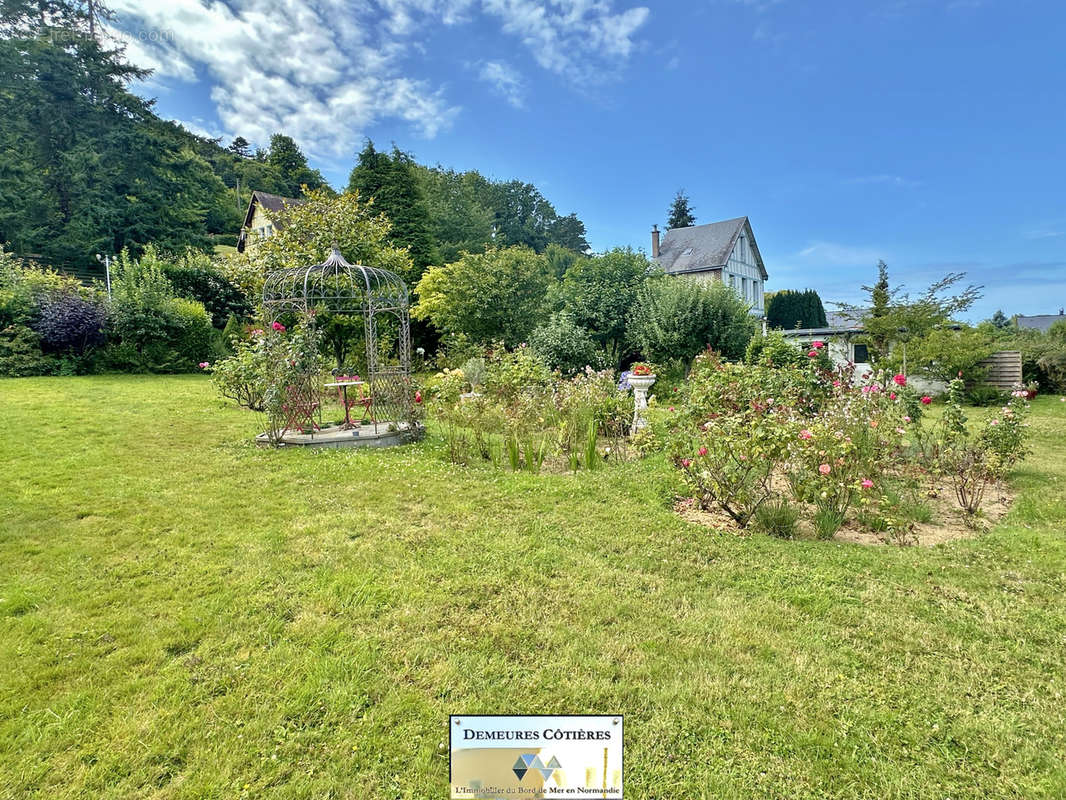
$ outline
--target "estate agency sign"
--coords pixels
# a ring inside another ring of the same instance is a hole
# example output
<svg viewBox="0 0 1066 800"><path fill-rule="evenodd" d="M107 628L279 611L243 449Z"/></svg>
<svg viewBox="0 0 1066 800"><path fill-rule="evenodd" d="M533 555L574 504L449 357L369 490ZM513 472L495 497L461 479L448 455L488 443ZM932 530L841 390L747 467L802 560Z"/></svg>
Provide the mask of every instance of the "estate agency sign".
<svg viewBox="0 0 1066 800"><path fill-rule="evenodd" d="M516 715L478 716L453 715L450 719L450 798L546 798L622 798L623 719L621 715L561 716L520 716Z"/></svg>

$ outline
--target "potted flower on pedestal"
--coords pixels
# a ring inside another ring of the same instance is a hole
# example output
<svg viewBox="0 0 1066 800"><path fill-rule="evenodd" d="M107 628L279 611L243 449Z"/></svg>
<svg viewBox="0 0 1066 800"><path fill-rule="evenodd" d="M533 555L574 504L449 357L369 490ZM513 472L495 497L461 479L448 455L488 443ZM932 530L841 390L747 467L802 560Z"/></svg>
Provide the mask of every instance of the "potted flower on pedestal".
<svg viewBox="0 0 1066 800"><path fill-rule="evenodd" d="M642 412L648 408L647 397L648 390L655 382L657 377L649 365L638 362L632 366L626 380L634 392L634 415L631 427L631 433L637 431L646 426L647 422Z"/></svg>

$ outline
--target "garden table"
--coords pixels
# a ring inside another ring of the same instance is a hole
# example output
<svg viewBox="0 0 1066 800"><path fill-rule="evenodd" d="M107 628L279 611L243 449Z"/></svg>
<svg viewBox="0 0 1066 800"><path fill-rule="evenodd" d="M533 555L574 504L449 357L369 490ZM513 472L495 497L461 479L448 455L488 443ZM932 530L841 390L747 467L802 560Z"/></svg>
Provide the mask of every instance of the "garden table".
<svg viewBox="0 0 1066 800"><path fill-rule="evenodd" d="M348 381L339 381L324 384L327 387L335 387L340 388L343 394L343 403L345 411L345 421L341 429L349 429L357 427L358 423L352 423L350 416L350 404L347 397L347 388L350 386L362 386L365 382L361 380L350 380Z"/></svg>

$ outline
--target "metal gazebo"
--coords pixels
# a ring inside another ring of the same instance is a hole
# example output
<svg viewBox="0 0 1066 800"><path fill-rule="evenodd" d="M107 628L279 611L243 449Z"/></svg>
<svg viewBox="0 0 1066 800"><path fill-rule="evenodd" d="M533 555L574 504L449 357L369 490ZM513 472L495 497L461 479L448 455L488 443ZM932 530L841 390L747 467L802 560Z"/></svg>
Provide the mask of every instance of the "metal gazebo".
<svg viewBox="0 0 1066 800"><path fill-rule="evenodd" d="M413 395L411 377L411 361L409 295L405 282L393 272L383 269L349 264L334 244L330 256L322 263L300 268L275 270L266 275L263 292L263 305L270 322L287 312L308 312L318 308L336 314L361 315L364 322L366 357L366 383L371 397L371 417L379 422L410 423L413 419ZM379 322L382 314L397 323L397 343L385 354L379 348Z"/></svg>

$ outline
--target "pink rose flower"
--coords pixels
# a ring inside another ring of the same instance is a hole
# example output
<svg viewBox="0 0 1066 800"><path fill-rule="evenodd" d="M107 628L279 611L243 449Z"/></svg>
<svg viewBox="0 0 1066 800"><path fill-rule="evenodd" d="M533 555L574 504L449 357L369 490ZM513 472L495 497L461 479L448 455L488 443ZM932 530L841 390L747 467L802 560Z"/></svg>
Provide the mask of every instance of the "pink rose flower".
<svg viewBox="0 0 1066 800"><path fill-rule="evenodd" d="M920 398L920 402L924 405L928 405L932 402L932 398L927 395Z"/></svg>
<svg viewBox="0 0 1066 800"><path fill-rule="evenodd" d="M279 332L284 332L287 327L276 321L271 324L272 330Z"/></svg>
<svg viewBox="0 0 1066 800"><path fill-rule="evenodd" d="M209 362L204 361L206 362L200 362L198 365L200 369L206 369L210 366Z"/></svg>
<svg viewBox="0 0 1066 800"><path fill-rule="evenodd" d="M912 421L911 417L905 415L903 419L905 423L909 423Z"/></svg>
<svg viewBox="0 0 1066 800"><path fill-rule="evenodd" d="M872 488L875 484L869 479L862 479L861 486L865 489Z"/></svg>
<svg viewBox="0 0 1066 800"><path fill-rule="evenodd" d="M889 395L891 400L896 400L896 395L894 392Z"/></svg>
<svg viewBox="0 0 1066 800"><path fill-rule="evenodd" d="M807 357L812 358L817 357L818 354L816 350L812 350L807 353Z"/></svg>
<svg viewBox="0 0 1066 800"><path fill-rule="evenodd" d="M907 381L906 377L902 374L898 374L894 376L893 380L897 385L901 386L905 386Z"/></svg>
<svg viewBox="0 0 1066 800"><path fill-rule="evenodd" d="M814 341L811 346L815 349L820 349L824 346L824 342L820 341Z"/></svg>
<svg viewBox="0 0 1066 800"><path fill-rule="evenodd" d="M828 475L831 470L830 464L824 463L819 466L819 472L823 475Z"/></svg>
<svg viewBox="0 0 1066 800"><path fill-rule="evenodd" d="M813 434L807 429L802 429L798 436L803 440L808 440L813 438Z"/></svg>
<svg viewBox="0 0 1066 800"><path fill-rule="evenodd" d="M685 458L681 460L681 463L684 468L688 468L691 464L691 459Z"/></svg>
<svg viewBox="0 0 1066 800"><path fill-rule="evenodd" d="M700 447L698 451L699 455L702 456L706 456L708 451L706 447Z"/></svg>

